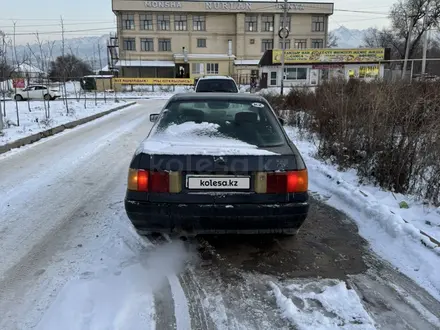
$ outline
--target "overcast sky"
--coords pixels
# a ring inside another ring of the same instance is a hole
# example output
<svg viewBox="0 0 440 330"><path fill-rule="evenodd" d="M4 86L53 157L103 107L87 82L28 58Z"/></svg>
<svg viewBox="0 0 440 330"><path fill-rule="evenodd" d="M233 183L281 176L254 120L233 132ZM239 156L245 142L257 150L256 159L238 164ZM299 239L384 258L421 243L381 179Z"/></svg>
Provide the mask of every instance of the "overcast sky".
<svg viewBox="0 0 440 330"><path fill-rule="evenodd" d="M62 16L65 24L66 38L88 35L101 35L115 30L115 20L111 8L111 0L71 0L67 1L57 0L43 0L39 1L31 0L10 1L4 0L1 5L0 16L0 29L9 34L13 33L13 21L16 21L17 45L35 41L35 32L39 32L41 39L61 39L61 32L60 17ZM364 29L370 27L382 27L388 24L387 15L391 5L397 0L334 0L335 12L330 19L330 29L334 29L344 25L348 28ZM307 1L303 2L316 2L320 1ZM360 12L349 12L351 11L362 11Z"/></svg>

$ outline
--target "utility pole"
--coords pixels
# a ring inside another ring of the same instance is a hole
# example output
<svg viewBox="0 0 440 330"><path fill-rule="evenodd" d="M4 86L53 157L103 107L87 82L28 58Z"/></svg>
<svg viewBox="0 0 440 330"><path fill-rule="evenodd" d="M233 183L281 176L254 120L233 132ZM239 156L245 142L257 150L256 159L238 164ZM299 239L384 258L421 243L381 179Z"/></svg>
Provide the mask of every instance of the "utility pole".
<svg viewBox="0 0 440 330"><path fill-rule="evenodd" d="M286 38L286 34L288 33L286 25L287 19L288 1L284 0L283 24L282 28L283 33L282 38L282 46L281 67L281 86L280 95L283 95L284 84L285 72L285 50L286 42L285 44Z"/></svg>
<svg viewBox="0 0 440 330"><path fill-rule="evenodd" d="M4 32L0 31L0 39L1 37L0 44L0 63L1 67L0 78L0 87L3 87L6 89L6 86L2 86L4 83L5 85L9 83L9 81L4 82L3 79L5 75L6 59L6 47L5 36ZM4 128L3 115L1 100L4 96L4 95L1 95L0 102L0 131ZM2 94L4 93L3 89L1 88L0 89L2 90Z"/></svg>
<svg viewBox="0 0 440 330"><path fill-rule="evenodd" d="M426 5L425 14L423 21L423 27L426 29L424 37L423 51L422 64L422 71L421 73L423 78L425 76L426 68L426 59L427 53L428 43L430 32L429 28L428 30L427 27L427 17L429 13L430 7L430 1L428 0Z"/></svg>
<svg viewBox="0 0 440 330"><path fill-rule="evenodd" d="M411 14L410 19L408 32L408 36L406 44L405 55L403 68L402 73L402 78L404 78L406 74L407 69L407 65L409 54L409 50L411 42L412 33L413 25L413 17Z"/></svg>

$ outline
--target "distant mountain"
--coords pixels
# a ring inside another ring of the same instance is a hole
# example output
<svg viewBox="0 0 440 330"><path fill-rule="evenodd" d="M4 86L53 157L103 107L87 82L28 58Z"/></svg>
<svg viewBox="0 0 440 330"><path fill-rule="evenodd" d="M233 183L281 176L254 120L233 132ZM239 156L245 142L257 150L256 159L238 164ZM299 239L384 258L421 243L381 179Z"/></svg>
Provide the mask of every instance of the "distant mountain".
<svg viewBox="0 0 440 330"><path fill-rule="evenodd" d="M107 42L109 38L108 34L100 36L87 36L79 38L73 38L65 39L64 46L64 50L65 54L73 54L78 57L83 59L91 65L94 70L99 70L101 67L101 61L103 68L107 63ZM29 62L37 67L42 66L41 62L41 58L45 58L50 61L61 55L62 55L62 43L61 39L56 41L43 43L42 51L40 51L40 47L38 43L17 46L17 57L19 61L24 61ZM13 55L9 50L9 58ZM40 56L42 52L44 56Z"/></svg>
<svg viewBox="0 0 440 330"><path fill-rule="evenodd" d="M331 31L335 34L334 35L338 38L338 48L356 48L362 46L364 42L364 38L370 29L361 30L355 29L349 29L343 26L342 26L337 29Z"/></svg>
<svg viewBox="0 0 440 330"><path fill-rule="evenodd" d="M94 70L98 70L102 67L107 66L107 42L110 36L107 34L100 36L87 36L79 38L75 38L65 39L65 53L71 53L88 62ZM338 37L338 48L356 48L362 45L365 36L368 30L349 29L343 26L331 31ZM38 44L34 43L26 46L21 45L17 47L17 56L20 61L24 59L29 63L41 68L41 52ZM49 60L54 59L62 54L62 42L59 40L51 43L45 42L42 48L43 57ZM99 59L99 48L101 55L101 62ZM9 56L12 56L12 52L9 50Z"/></svg>

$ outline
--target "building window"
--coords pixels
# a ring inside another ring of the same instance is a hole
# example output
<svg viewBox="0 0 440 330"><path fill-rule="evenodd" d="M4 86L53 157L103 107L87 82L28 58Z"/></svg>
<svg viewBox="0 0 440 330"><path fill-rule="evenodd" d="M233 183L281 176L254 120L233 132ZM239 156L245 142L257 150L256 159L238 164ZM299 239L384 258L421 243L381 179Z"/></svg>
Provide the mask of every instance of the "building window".
<svg viewBox="0 0 440 330"><path fill-rule="evenodd" d="M197 39L197 47L200 48L206 48L206 39Z"/></svg>
<svg viewBox="0 0 440 330"><path fill-rule="evenodd" d="M192 63L191 67L192 71L192 74L203 74L204 72L204 64L202 63Z"/></svg>
<svg viewBox="0 0 440 330"><path fill-rule="evenodd" d="M171 46L171 39L159 39L158 41L159 51L163 52L168 51L172 51Z"/></svg>
<svg viewBox="0 0 440 330"><path fill-rule="evenodd" d="M207 63L207 74L218 74L219 72L219 64L217 63Z"/></svg>
<svg viewBox="0 0 440 330"><path fill-rule="evenodd" d="M274 30L274 16L272 15L263 15L262 17L263 31L269 32L273 32Z"/></svg>
<svg viewBox="0 0 440 330"><path fill-rule="evenodd" d="M312 39L311 42L311 48L324 48L324 40L322 39Z"/></svg>
<svg viewBox="0 0 440 330"><path fill-rule="evenodd" d="M294 48L299 49L303 49L307 48L307 40L305 39L295 39L294 44Z"/></svg>
<svg viewBox="0 0 440 330"><path fill-rule="evenodd" d="M261 52L266 52L264 51L269 50L273 49L273 39L262 39L261 48Z"/></svg>
<svg viewBox="0 0 440 330"><path fill-rule="evenodd" d="M141 45L141 51L154 51L154 43L153 38L142 38L140 39Z"/></svg>
<svg viewBox="0 0 440 330"><path fill-rule="evenodd" d="M153 15L151 14L142 14L138 17L140 17L140 29L143 30L153 30Z"/></svg>
<svg viewBox="0 0 440 330"><path fill-rule="evenodd" d="M277 72L275 71L276 72L271 72L270 75L270 85L274 86L277 85Z"/></svg>
<svg viewBox="0 0 440 330"><path fill-rule="evenodd" d="M127 30L133 30L135 29L135 25L134 14L123 14L122 17L122 29Z"/></svg>
<svg viewBox="0 0 440 330"><path fill-rule="evenodd" d="M291 47L291 43L290 39L285 39L285 49L290 49ZM280 39L279 46L280 49L282 49L283 43L282 39Z"/></svg>
<svg viewBox="0 0 440 330"><path fill-rule="evenodd" d="M324 32L325 28L325 17L323 16L312 16L312 32Z"/></svg>
<svg viewBox="0 0 440 330"><path fill-rule="evenodd" d="M193 18L193 30L196 31L205 31L206 29L206 17L202 15L194 15Z"/></svg>
<svg viewBox="0 0 440 330"><path fill-rule="evenodd" d="M157 30L161 31L170 30L170 15L167 15L161 14L157 16Z"/></svg>
<svg viewBox="0 0 440 330"><path fill-rule="evenodd" d="M127 51L136 51L136 39L134 38L124 38L123 41L123 49Z"/></svg>
<svg viewBox="0 0 440 330"><path fill-rule="evenodd" d="M284 27L287 27L289 30L290 32L291 24L291 18L292 17L288 16L287 15L286 24L282 23L284 22L284 17L285 16L281 15L280 20L280 29Z"/></svg>
<svg viewBox="0 0 440 330"><path fill-rule="evenodd" d="M256 15L246 15L245 20L245 30L249 32L257 32L258 30L258 16Z"/></svg>
<svg viewBox="0 0 440 330"><path fill-rule="evenodd" d="M286 80L306 80L307 78L307 68L286 68L285 70L285 74Z"/></svg>
<svg viewBox="0 0 440 330"><path fill-rule="evenodd" d="M185 15L176 15L174 16L175 26L175 30L178 31L187 31L187 16Z"/></svg>

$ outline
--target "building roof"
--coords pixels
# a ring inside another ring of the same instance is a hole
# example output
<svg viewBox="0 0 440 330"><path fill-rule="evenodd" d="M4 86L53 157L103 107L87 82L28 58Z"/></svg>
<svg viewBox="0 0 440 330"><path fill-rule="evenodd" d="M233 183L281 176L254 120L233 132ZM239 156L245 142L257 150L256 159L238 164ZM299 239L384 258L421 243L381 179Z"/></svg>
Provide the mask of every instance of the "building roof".
<svg viewBox="0 0 440 330"><path fill-rule="evenodd" d="M175 65L176 64L172 61L154 60L118 60L115 65L115 66L124 67L174 67Z"/></svg>
<svg viewBox="0 0 440 330"><path fill-rule="evenodd" d="M257 66L259 64L260 60L249 60L237 59L235 60L234 61L234 65L242 65L246 66L249 65L253 65Z"/></svg>
<svg viewBox="0 0 440 330"><path fill-rule="evenodd" d="M32 65L26 63L22 63L17 66L16 65L17 71L18 71L26 73L33 73L44 74L44 72L38 68Z"/></svg>

